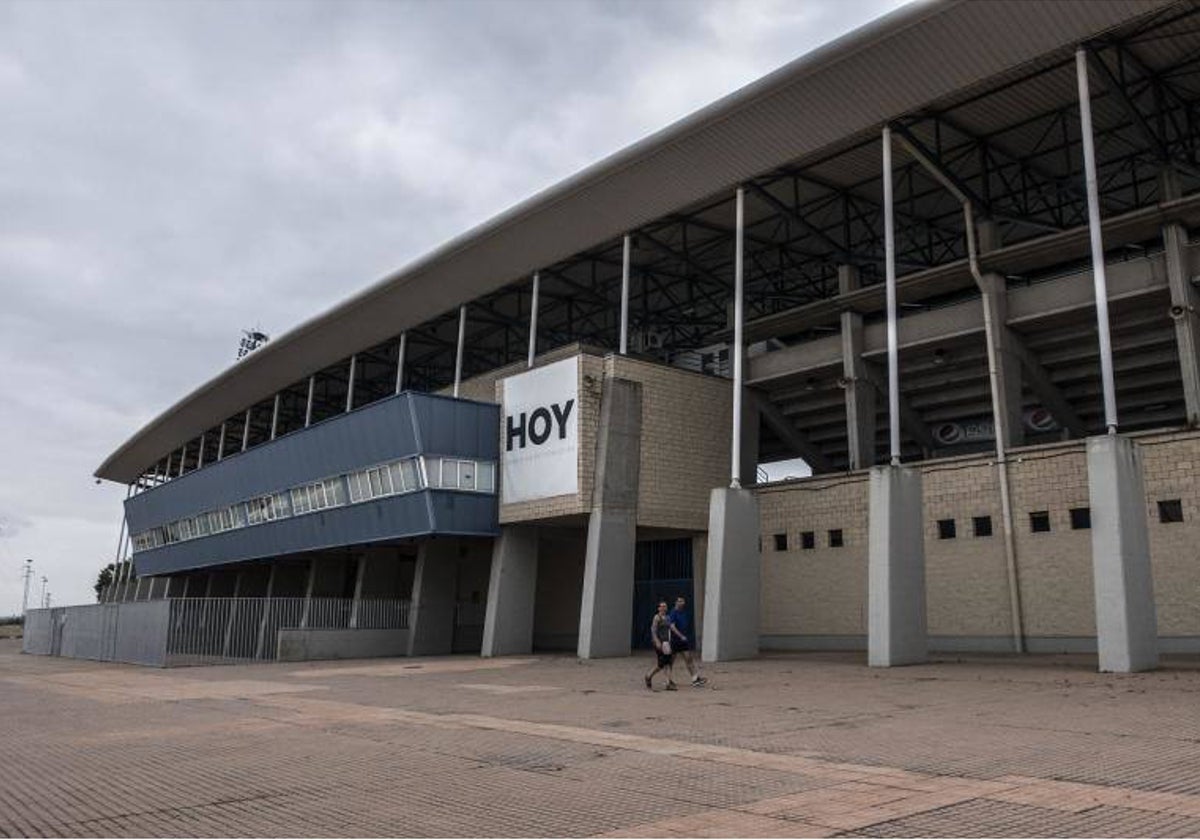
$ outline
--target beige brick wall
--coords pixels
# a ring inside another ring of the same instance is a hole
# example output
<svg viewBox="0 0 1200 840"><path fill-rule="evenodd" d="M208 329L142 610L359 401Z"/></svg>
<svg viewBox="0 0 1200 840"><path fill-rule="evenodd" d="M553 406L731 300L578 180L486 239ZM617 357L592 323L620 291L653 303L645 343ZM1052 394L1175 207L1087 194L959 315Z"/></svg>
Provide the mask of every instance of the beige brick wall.
<svg viewBox="0 0 1200 840"><path fill-rule="evenodd" d="M728 470L728 442L730 433L731 397L729 381L668 366L610 354L603 357L588 351L577 356L580 367L579 421L580 425L579 473L580 487L578 494L500 506L500 522L505 523L539 520L590 512L595 475L595 458L603 383L606 375L642 383L642 434L640 460L638 525L706 531L709 490L725 483ZM491 378L495 401L500 401L499 375ZM567 350L580 352L574 344Z"/></svg>
<svg viewBox="0 0 1200 840"><path fill-rule="evenodd" d="M764 487L760 492L763 551L762 634L767 635L860 635L866 633L867 495L866 472L815 478ZM1012 629L998 485L994 463L986 457L945 459L923 464L926 560L929 633L938 636L1007 637ZM1029 637L1095 637L1090 530L1071 530L1069 509L1088 506L1085 444L1074 442L1024 448L1011 452L1010 481L1025 633ZM1200 468L1200 432L1138 434L1143 459L1149 531L1160 636L1200 636L1200 501L1196 476ZM1184 523L1160 523L1158 500L1181 499ZM1052 531L1032 533L1029 513L1048 511ZM991 516L993 536L974 537L973 516ZM955 519L957 535L953 540L938 539L938 519ZM829 549L825 532L836 527L844 530L845 548ZM817 549L800 550L800 531L816 531ZM788 533L788 551L774 551L773 534Z"/></svg>
<svg viewBox="0 0 1200 840"><path fill-rule="evenodd" d="M859 472L833 478L819 478L765 488L759 493L762 528L762 560L761 635L860 635L866 633L867 547L867 473ZM829 546L829 530L841 528L844 545L838 549ZM802 531L814 531L815 549L800 548ZM774 534L787 533L788 551L775 550Z"/></svg>
<svg viewBox="0 0 1200 840"><path fill-rule="evenodd" d="M1142 441L1143 469L1146 486L1150 544L1156 596L1158 627L1161 636L1200 635L1200 495L1197 488L1197 475L1200 470L1200 436L1194 432L1155 436ZM1181 499L1184 521L1180 523L1159 523L1157 501Z"/></svg>
<svg viewBox="0 0 1200 840"><path fill-rule="evenodd" d="M638 525L645 526L707 531L709 495L712 488L728 485L732 404L732 388L728 380L627 357L612 355L604 360L611 376L642 383L642 431L640 457Z"/></svg>

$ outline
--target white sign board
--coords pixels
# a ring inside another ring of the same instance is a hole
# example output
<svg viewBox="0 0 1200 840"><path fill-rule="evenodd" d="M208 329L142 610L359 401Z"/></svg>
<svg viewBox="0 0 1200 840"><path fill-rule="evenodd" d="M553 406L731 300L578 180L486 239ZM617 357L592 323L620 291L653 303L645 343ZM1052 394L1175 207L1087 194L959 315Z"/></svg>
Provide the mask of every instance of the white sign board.
<svg viewBox="0 0 1200 840"><path fill-rule="evenodd" d="M571 358L504 379L502 389L501 469L501 501L506 504L578 493L578 360Z"/></svg>

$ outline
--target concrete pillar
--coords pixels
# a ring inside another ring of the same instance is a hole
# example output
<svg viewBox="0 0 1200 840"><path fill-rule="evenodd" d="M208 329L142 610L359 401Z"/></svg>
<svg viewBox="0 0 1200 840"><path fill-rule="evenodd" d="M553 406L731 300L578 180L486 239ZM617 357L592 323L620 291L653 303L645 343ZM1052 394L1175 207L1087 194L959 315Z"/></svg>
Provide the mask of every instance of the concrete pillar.
<svg viewBox="0 0 1200 840"><path fill-rule="evenodd" d="M1192 285L1187 249L1188 239L1187 229L1180 224L1173 222L1163 226L1163 234L1167 275L1171 301L1170 315L1174 323L1188 426L1200 426L1200 297ZM1165 168L1159 176L1161 200L1168 201L1181 197L1178 175L1173 169Z"/></svg>
<svg viewBox="0 0 1200 840"><path fill-rule="evenodd" d="M584 659L608 656L627 656L630 651L640 456L642 396L640 383L606 376L604 381L597 442L593 505L588 525L578 647L578 656Z"/></svg>
<svg viewBox="0 0 1200 840"><path fill-rule="evenodd" d="M369 561L368 555L365 553L358 557L356 568L356 573L355 584L349 621L349 628L357 628L359 615L360 603L362 599L364 580L366 573L367 565Z"/></svg>
<svg viewBox="0 0 1200 840"><path fill-rule="evenodd" d="M981 292L990 308L993 324L992 336L984 339L993 341L996 370L996 381L998 385L996 397L1005 427L1004 449L1022 445L1024 441L1021 356L1007 323L1007 300L1006 283L1003 276L995 273L987 273L982 276Z"/></svg>
<svg viewBox="0 0 1200 840"><path fill-rule="evenodd" d="M452 653L456 602L457 560L457 540L433 538L427 540L419 546L410 609L408 656L445 655Z"/></svg>
<svg viewBox="0 0 1200 840"><path fill-rule="evenodd" d="M493 546L481 655L485 657L531 653L532 646L538 559L538 535L536 527L509 525L503 527Z"/></svg>
<svg viewBox="0 0 1200 840"><path fill-rule="evenodd" d="M923 532L922 476L918 470L899 465L871 468L869 484L869 501L868 664L876 668L924 662L927 656L927 637Z"/></svg>
<svg viewBox="0 0 1200 840"><path fill-rule="evenodd" d="M1087 438L1088 473L1099 670L1105 672L1132 672L1154 669L1158 663L1156 614L1147 527L1146 502L1142 476L1142 459L1134 442L1119 435L1104 435Z"/></svg>
<svg viewBox="0 0 1200 840"><path fill-rule="evenodd" d="M275 591L276 573L280 561L274 560L270 566L259 625L255 651L255 658L260 659L264 658L267 631L271 618L271 610ZM274 652L266 658L274 659Z"/></svg>
<svg viewBox="0 0 1200 840"><path fill-rule="evenodd" d="M718 488L712 491L710 498L709 528L704 577L704 630L702 654L705 663L755 657L759 650L761 553L759 544L760 526L758 499L753 490Z"/></svg>
<svg viewBox="0 0 1200 840"><path fill-rule="evenodd" d="M875 462L877 425L876 389L870 378L863 352L863 315L853 311L844 311L841 315L841 329L844 390L846 413L849 468L853 470L870 468ZM843 265L838 267L839 293L844 294L860 288L860 279L857 267Z"/></svg>

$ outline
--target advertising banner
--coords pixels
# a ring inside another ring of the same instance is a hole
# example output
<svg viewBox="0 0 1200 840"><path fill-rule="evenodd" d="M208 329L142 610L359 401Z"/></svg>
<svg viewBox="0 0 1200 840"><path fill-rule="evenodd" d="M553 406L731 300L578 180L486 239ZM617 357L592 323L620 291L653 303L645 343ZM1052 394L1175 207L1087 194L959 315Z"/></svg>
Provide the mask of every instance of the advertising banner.
<svg viewBox="0 0 1200 840"><path fill-rule="evenodd" d="M504 379L502 385L501 502L507 504L578 493L578 360L571 358Z"/></svg>

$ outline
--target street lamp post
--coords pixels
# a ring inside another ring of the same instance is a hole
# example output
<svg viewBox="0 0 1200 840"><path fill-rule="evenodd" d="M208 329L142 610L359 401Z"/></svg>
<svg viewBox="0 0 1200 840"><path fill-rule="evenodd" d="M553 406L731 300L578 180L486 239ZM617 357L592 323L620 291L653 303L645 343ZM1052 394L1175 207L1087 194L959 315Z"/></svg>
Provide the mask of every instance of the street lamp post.
<svg viewBox="0 0 1200 840"><path fill-rule="evenodd" d="M27 610L30 581L32 577L32 559L26 559L25 569L23 571L24 585L23 590L22 617Z"/></svg>

